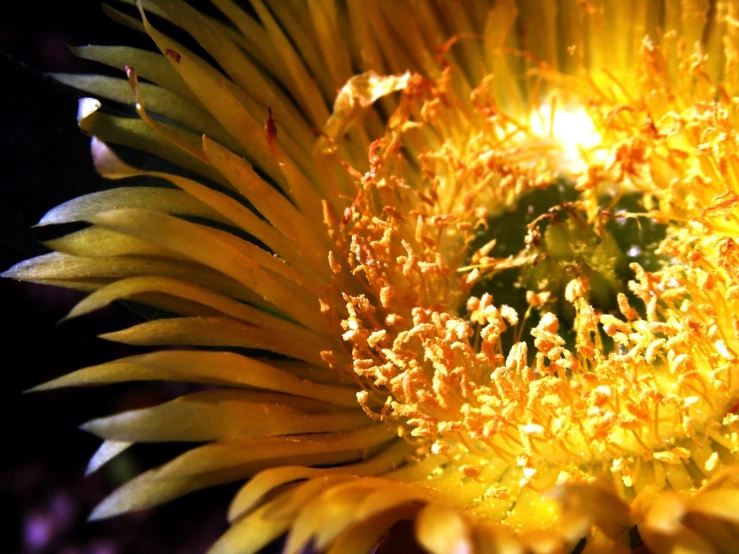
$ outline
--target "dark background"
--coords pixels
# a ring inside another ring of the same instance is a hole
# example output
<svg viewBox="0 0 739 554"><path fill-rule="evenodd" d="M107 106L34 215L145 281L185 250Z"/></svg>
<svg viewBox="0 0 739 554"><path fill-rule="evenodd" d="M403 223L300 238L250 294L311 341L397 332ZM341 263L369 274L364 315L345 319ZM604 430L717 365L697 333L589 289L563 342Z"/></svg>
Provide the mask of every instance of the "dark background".
<svg viewBox="0 0 739 554"><path fill-rule="evenodd" d="M85 523L92 508L122 481L175 455L182 447L136 447L134 452L125 454L85 479L84 468L100 441L76 428L88 419L167 400L180 392L176 386L126 385L22 395L23 390L73 370L139 351L97 339L96 335L140 321L138 317L120 305L61 325L56 324L82 296L76 292L0 279L2 378L0 389L0 421L4 430L0 450L0 553L108 554L201 553L226 529L225 512L236 485L225 486L189 495L179 502L102 522ZM114 44L153 48L148 39L107 19L98 0L52 1L5 3L0 18L1 117L0 152L2 163L0 194L0 272L23 259L45 252L39 241L58 236L61 230L30 229L48 209L70 198L111 186L94 173L88 152L89 140L76 127L77 92L55 84L43 72L96 72L103 66L74 58L67 45Z"/></svg>

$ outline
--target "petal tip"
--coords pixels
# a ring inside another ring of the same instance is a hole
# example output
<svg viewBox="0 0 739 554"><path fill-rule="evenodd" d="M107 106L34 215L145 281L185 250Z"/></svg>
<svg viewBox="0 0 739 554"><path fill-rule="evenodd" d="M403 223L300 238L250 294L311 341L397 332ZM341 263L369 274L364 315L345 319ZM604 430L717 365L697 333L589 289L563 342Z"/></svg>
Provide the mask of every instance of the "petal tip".
<svg viewBox="0 0 739 554"><path fill-rule="evenodd" d="M102 105L100 101L94 98L88 97L84 97L79 100L77 117L79 125L80 123L100 109Z"/></svg>

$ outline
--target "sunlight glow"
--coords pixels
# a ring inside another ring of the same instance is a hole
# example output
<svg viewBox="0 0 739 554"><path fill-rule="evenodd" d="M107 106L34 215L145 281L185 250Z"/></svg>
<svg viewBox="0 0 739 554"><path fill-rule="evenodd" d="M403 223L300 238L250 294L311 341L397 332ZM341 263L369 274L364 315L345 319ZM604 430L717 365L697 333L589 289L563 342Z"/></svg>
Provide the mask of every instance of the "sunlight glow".
<svg viewBox="0 0 739 554"><path fill-rule="evenodd" d="M546 140L553 141L561 152L561 161L563 170L574 173L581 173L587 169L587 161L582 155L592 155L591 151L601 143L601 137L597 130L593 121L583 108L569 108L555 107L554 112L551 104L543 104L538 111L532 113L529 123L530 132Z"/></svg>

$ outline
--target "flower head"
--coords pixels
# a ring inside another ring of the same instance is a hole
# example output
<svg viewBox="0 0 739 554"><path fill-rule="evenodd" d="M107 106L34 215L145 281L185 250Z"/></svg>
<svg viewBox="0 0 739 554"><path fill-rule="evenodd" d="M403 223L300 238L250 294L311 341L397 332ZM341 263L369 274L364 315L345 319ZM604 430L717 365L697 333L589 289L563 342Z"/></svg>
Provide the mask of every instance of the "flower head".
<svg viewBox="0 0 739 554"><path fill-rule="evenodd" d="M101 97L133 105L138 117L111 116L93 98L80 101L79 126L91 136L95 167L106 178L154 177L162 185L97 192L52 209L40 224L86 221L91 226L49 243L55 252L17 265L4 275L92 292L69 315L77 317L120 299L134 300L176 313L104 336L111 340L140 345L203 347L163 350L79 370L38 389L139 380L177 380L217 386L164 404L94 420L84 428L106 440L92 462L95 468L138 441L205 442L165 465L138 476L106 499L93 514L97 519L157 504L206 486L249 478L229 508L232 525L212 552L252 552L288 530L287 552L298 552L307 544L337 552L366 552L398 520L414 519L420 545L432 552L569 552L585 538L587 552L624 552L635 529L654 552L730 552L738 537L739 374L739 250L737 234L737 8L732 1L638 3L630 9L614 2L292 2L252 2L250 12L227 0L213 0L230 23L201 15L180 0L138 2L140 21L112 9L112 17L147 33L161 53L110 47L78 48L79 56L126 69L126 79L60 74L59 80ZM108 144L138 147L180 167L169 172L138 169L124 162ZM157 16L189 33L223 71L159 30Z"/></svg>

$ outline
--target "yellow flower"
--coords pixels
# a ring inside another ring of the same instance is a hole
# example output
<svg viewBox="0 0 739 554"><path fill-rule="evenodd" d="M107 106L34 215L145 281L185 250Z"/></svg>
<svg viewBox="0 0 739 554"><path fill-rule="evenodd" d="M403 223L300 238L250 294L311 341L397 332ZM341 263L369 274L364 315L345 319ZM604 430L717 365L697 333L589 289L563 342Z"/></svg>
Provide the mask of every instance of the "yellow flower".
<svg viewBox="0 0 739 554"><path fill-rule="evenodd" d="M228 510L232 526L213 547L212 553L253 552L288 531L287 552L296 553L309 543L331 552L366 553L395 522L413 518L418 542L430 552L568 553L585 539L585 552L626 552L637 533L654 552L731 553L739 542L739 364L739 110L739 2L732 1L501 0L252 2L248 11L229 0L213 0L230 24L200 14L180 0L152 0L139 4L140 20L108 8L111 17L150 35L161 55L126 47L79 47L77 55L126 70L128 79L60 74L57 79L97 96L134 105L139 118L111 116L93 98L80 101L79 126L91 136L94 165L107 178L153 177L158 186L119 188L78 198L49 211L41 225L85 220L90 226L49 243L55 252L16 265L4 276L91 291L69 316L76 317L125 298L177 313L104 336L134 345L185 345L217 348L163 350L79 370L37 389L143 380L182 380L217 386L158 406L92 420L84 427L105 441L90 465L94 469L138 441L187 441L206 443L130 481L100 504L93 519L151 506L210 485L248 479ZM135 147L181 167L177 174L138 169L125 164L106 143ZM162 16L191 35L220 69L159 30Z"/></svg>

